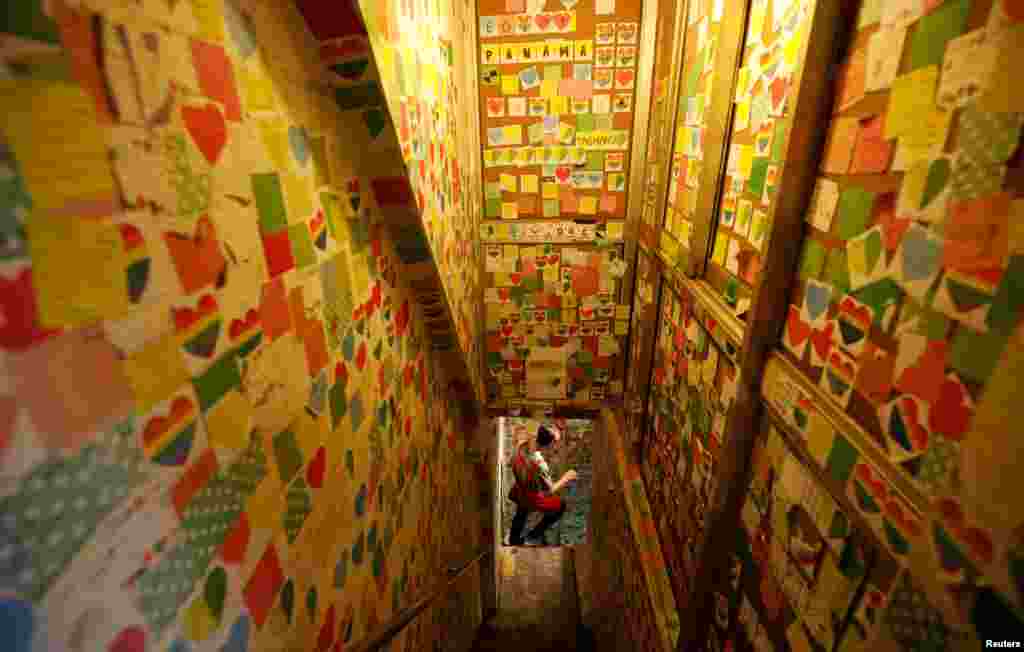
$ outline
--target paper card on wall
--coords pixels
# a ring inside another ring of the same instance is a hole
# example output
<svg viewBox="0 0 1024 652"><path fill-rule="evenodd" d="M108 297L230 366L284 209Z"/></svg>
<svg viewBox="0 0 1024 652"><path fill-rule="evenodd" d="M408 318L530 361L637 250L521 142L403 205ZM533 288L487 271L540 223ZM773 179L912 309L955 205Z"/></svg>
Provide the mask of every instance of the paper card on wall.
<svg viewBox="0 0 1024 652"><path fill-rule="evenodd" d="M47 211L68 207L83 216L109 215L114 211L116 199L115 184L107 154L105 131L98 126L95 100L79 86L61 82L49 82L37 80L19 80L2 85L0 92L5 109L0 125L0 131L13 152L36 211Z"/></svg>
<svg viewBox="0 0 1024 652"><path fill-rule="evenodd" d="M527 195L519 198L518 205L519 203L519 215L530 215L532 216L537 214L537 209L538 199L536 195Z"/></svg>
<svg viewBox="0 0 1024 652"><path fill-rule="evenodd" d="M637 48L634 46L620 46L616 48L616 60L615 65L620 68L631 68L636 65L636 54Z"/></svg>
<svg viewBox="0 0 1024 652"><path fill-rule="evenodd" d="M834 174L847 174L852 161L854 148L860 125L856 118L845 118L841 117L833 121L822 169L825 173ZM892 116L892 111L890 107L889 120Z"/></svg>
<svg viewBox="0 0 1024 652"><path fill-rule="evenodd" d="M528 109L530 117L542 117L547 113L548 105L548 100L544 98L528 98Z"/></svg>
<svg viewBox="0 0 1024 652"><path fill-rule="evenodd" d="M514 193L518 192L517 185L517 177L514 175L502 173L499 178L501 189L504 192Z"/></svg>
<svg viewBox="0 0 1024 652"><path fill-rule="evenodd" d="M893 146L885 137L884 132L885 116L875 116L861 121L849 173L854 174L873 174L885 172L891 162L893 151Z"/></svg>
<svg viewBox="0 0 1024 652"><path fill-rule="evenodd" d="M525 175L521 177L522 191L524 193L538 194L539 190L539 178L535 175Z"/></svg>
<svg viewBox="0 0 1024 652"><path fill-rule="evenodd" d="M545 199L543 202L544 217L558 217L560 213L559 201L557 199Z"/></svg>
<svg viewBox="0 0 1024 652"><path fill-rule="evenodd" d="M951 40L947 43L943 60L936 103L941 108L948 110L962 107L978 96L990 76L997 57L997 51L984 28L980 28Z"/></svg>
<svg viewBox="0 0 1024 652"><path fill-rule="evenodd" d="M543 185L543 199L559 199L559 184L554 182L545 182Z"/></svg>
<svg viewBox="0 0 1024 652"><path fill-rule="evenodd" d="M961 35L965 29L971 5L970 0L948 0L918 20L911 42L910 63L911 70L933 65L941 65L947 42Z"/></svg>
<svg viewBox="0 0 1024 652"><path fill-rule="evenodd" d="M740 200L738 203L734 232L743 237L749 239L749 232L753 215L753 203L749 200Z"/></svg>
<svg viewBox="0 0 1024 652"><path fill-rule="evenodd" d="M838 184L826 178L820 178L817 180L808 215L808 221L817 229L827 234L831 229L832 222L839 199Z"/></svg>
<svg viewBox="0 0 1024 652"><path fill-rule="evenodd" d="M712 260L716 265L724 267L726 254L728 248L729 238L725 233L721 231L717 233L712 254Z"/></svg>
<svg viewBox="0 0 1024 652"><path fill-rule="evenodd" d="M952 162L947 156L935 159L922 161L911 166L904 176L899 195L897 212L901 217L934 223L940 223L945 220L947 203L950 195Z"/></svg>
<svg viewBox="0 0 1024 652"><path fill-rule="evenodd" d="M594 56L594 42L591 40L578 40L574 42L574 55L573 60L579 62L588 61L592 61Z"/></svg>
<svg viewBox="0 0 1024 652"><path fill-rule="evenodd" d="M591 104L590 99L571 99L571 111L573 115L591 114Z"/></svg>
<svg viewBox="0 0 1024 652"><path fill-rule="evenodd" d="M592 112L595 114L607 114L611 112L611 95L605 94L595 94L592 99Z"/></svg>
<svg viewBox="0 0 1024 652"><path fill-rule="evenodd" d="M935 108L934 100L938 75L938 66L933 65L915 70L893 80L888 112L886 120L885 137L890 140L910 133L914 133L921 116L930 115Z"/></svg>
<svg viewBox="0 0 1024 652"><path fill-rule="evenodd" d="M515 202L503 202L502 204L501 219L510 220L518 219L519 213L518 204Z"/></svg>
<svg viewBox="0 0 1024 652"><path fill-rule="evenodd" d="M616 214L618 206L618 196L607 192L602 194L600 204L600 212L604 214L611 215Z"/></svg>
<svg viewBox="0 0 1024 652"><path fill-rule="evenodd" d="M542 81L537 66L530 66L520 71L518 75L519 83L524 91L531 90L540 86Z"/></svg>
<svg viewBox="0 0 1024 652"><path fill-rule="evenodd" d="M906 27L888 26L878 30L870 37L867 50L867 65L865 89L869 92L880 91L888 88L897 75L907 32Z"/></svg>
<svg viewBox="0 0 1024 652"><path fill-rule="evenodd" d="M597 213L598 203L598 198L593 196L588 196L580 197L578 208L580 214L587 215L594 215Z"/></svg>
<svg viewBox="0 0 1024 652"><path fill-rule="evenodd" d="M594 62L595 68L605 68L614 67L616 64L616 48L613 46L608 46L604 47L595 47L595 60Z"/></svg>
<svg viewBox="0 0 1024 652"><path fill-rule="evenodd" d="M507 145L518 146L523 144L522 129L522 125L511 125L503 127L503 132L504 144Z"/></svg>
<svg viewBox="0 0 1024 652"><path fill-rule="evenodd" d="M755 209L751 225L751 230L749 240L753 246L759 250L762 250L769 231L769 224L767 212L759 209Z"/></svg>
<svg viewBox="0 0 1024 652"><path fill-rule="evenodd" d="M505 113L505 97L489 97L485 99L486 111L487 118L497 118L504 117Z"/></svg>
<svg viewBox="0 0 1024 652"><path fill-rule="evenodd" d="M565 115L570 113L570 98L556 95L550 99L550 115L557 116Z"/></svg>
<svg viewBox="0 0 1024 652"><path fill-rule="evenodd" d="M835 112L841 112L862 98L864 94L867 72L867 49L862 47L853 52L844 67L837 94Z"/></svg>
<svg viewBox="0 0 1024 652"><path fill-rule="evenodd" d="M563 212L569 214L577 213L577 196L574 190L567 187L564 187L560 189L559 199L560 197L560 205Z"/></svg>
<svg viewBox="0 0 1024 652"><path fill-rule="evenodd" d="M614 71L610 69L592 69L592 78L594 90L611 90L613 86L613 75Z"/></svg>
<svg viewBox="0 0 1024 652"><path fill-rule="evenodd" d="M518 76L513 74L511 75L505 74L507 75L502 75L501 88L502 94L506 96L515 95L519 94L519 85L520 81Z"/></svg>
<svg viewBox="0 0 1024 652"><path fill-rule="evenodd" d="M906 26L921 17L924 11L924 0L887 0L882 4L881 21L883 25L893 25Z"/></svg>

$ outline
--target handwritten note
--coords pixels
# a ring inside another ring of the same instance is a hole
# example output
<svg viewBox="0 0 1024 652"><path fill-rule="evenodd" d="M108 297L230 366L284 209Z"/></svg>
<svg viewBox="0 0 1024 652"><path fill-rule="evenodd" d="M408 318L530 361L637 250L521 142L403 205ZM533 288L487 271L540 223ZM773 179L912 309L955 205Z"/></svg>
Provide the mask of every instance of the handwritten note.
<svg viewBox="0 0 1024 652"><path fill-rule="evenodd" d="M13 151L37 211L44 211L65 208L76 203L90 214L111 214L115 205L115 184L111 166L108 160L106 132L97 124L95 101L80 87L70 83L20 79L16 82L0 82L0 102L5 107L0 122L0 132Z"/></svg>
<svg viewBox="0 0 1024 652"><path fill-rule="evenodd" d="M915 132L922 115L930 115L935 108L934 100L938 77L938 66L928 66L899 77L893 82L885 128L885 137L890 140Z"/></svg>

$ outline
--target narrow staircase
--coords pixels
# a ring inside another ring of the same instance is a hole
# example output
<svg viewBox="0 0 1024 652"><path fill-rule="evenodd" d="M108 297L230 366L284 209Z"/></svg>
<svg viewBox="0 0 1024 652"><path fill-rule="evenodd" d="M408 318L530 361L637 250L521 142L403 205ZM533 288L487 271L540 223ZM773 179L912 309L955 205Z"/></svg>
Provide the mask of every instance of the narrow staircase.
<svg viewBox="0 0 1024 652"><path fill-rule="evenodd" d="M500 558L499 610L480 627L472 652L594 652L595 646L589 631L581 624L574 559L574 552L571 546L537 548L521 547L502 547Z"/></svg>

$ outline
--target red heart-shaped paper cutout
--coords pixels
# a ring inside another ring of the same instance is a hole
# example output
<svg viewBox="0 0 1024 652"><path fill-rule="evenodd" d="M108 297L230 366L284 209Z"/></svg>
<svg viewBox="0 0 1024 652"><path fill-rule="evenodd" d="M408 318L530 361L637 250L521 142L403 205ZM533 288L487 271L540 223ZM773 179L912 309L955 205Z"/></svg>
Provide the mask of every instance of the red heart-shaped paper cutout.
<svg viewBox="0 0 1024 652"><path fill-rule="evenodd" d="M212 165L216 163L227 141L227 129L225 119L215 104L208 104L203 107L187 106L181 107L182 118L186 129L207 161Z"/></svg>

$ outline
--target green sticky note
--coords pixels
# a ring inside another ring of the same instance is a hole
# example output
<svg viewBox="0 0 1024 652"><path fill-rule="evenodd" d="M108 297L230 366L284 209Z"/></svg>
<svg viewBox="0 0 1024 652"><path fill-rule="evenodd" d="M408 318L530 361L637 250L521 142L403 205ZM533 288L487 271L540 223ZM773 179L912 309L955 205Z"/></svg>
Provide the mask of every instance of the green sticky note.
<svg viewBox="0 0 1024 652"><path fill-rule="evenodd" d="M829 253L825 273L825 280L843 293L849 292L850 288L849 274L847 258L845 249L839 248L835 248Z"/></svg>
<svg viewBox="0 0 1024 652"><path fill-rule="evenodd" d="M887 310L897 305L904 294L900 286L891 279L884 279L861 288L854 293L855 298L873 309L875 317L874 322L876 326L881 326Z"/></svg>
<svg viewBox="0 0 1024 652"><path fill-rule="evenodd" d="M311 237L309 228L305 223L301 223L290 226L288 230L289 238L294 259L297 268L301 269L309 266L315 264L317 260Z"/></svg>
<svg viewBox="0 0 1024 652"><path fill-rule="evenodd" d="M259 216L260 228L263 233L271 233L287 226L286 210L280 180L276 173L268 173L264 174L252 174L251 181L254 198Z"/></svg>
<svg viewBox="0 0 1024 652"><path fill-rule="evenodd" d="M587 152L587 159L586 170L589 171L601 172L604 168L604 152L598 151Z"/></svg>
<svg viewBox="0 0 1024 652"><path fill-rule="evenodd" d="M501 186L499 182L487 182L485 185L485 196L487 200L500 199L501 197Z"/></svg>
<svg viewBox="0 0 1024 652"><path fill-rule="evenodd" d="M859 458L859 452L841 435L837 435L833 441L826 462L826 469L830 476L839 482L842 487L846 485Z"/></svg>
<svg viewBox="0 0 1024 652"><path fill-rule="evenodd" d="M213 406L227 393L241 384L241 378L236 355L233 351L224 355L213 363L203 374L193 379L192 383L200 403L200 409L204 413Z"/></svg>
<svg viewBox="0 0 1024 652"><path fill-rule="evenodd" d="M558 81L562 80L563 74L563 66L559 64L557 65L548 65L544 67L544 80L551 80Z"/></svg>
<svg viewBox="0 0 1024 652"><path fill-rule="evenodd" d="M800 276L804 279L818 279L821 275L827 252L823 245L815 239L806 240L800 266Z"/></svg>
<svg viewBox="0 0 1024 652"><path fill-rule="evenodd" d="M544 200L543 205L543 217L557 217L559 214L559 200L555 199L550 200Z"/></svg>
<svg viewBox="0 0 1024 652"><path fill-rule="evenodd" d="M288 482L303 465L303 457L295 434L290 430L286 429L273 437L273 444L275 459L280 478L284 482Z"/></svg>
<svg viewBox="0 0 1024 652"><path fill-rule="evenodd" d="M697 56L696 61L692 63L687 71L686 82L686 98L693 97L698 93L698 84L700 75L704 67L703 62L705 53L703 49ZM685 107L685 99L684 104Z"/></svg>
<svg viewBox="0 0 1024 652"><path fill-rule="evenodd" d="M776 120L775 122L771 156L772 161L779 162L783 160L788 137L788 126L785 120Z"/></svg>
<svg viewBox="0 0 1024 652"><path fill-rule="evenodd" d="M770 163L769 159L761 157L762 158L754 158L750 176L748 180L748 191L759 197L763 194L767 176L767 171Z"/></svg>
<svg viewBox="0 0 1024 652"><path fill-rule="evenodd" d="M490 218L498 218L501 214L501 201L499 197L498 199L487 199L485 207L485 217Z"/></svg>
<svg viewBox="0 0 1024 652"><path fill-rule="evenodd" d="M949 364L963 377L981 384L985 383L991 375L997 364L1009 337L1005 334L994 331L985 334L977 333L966 327L960 327L952 339Z"/></svg>
<svg viewBox="0 0 1024 652"><path fill-rule="evenodd" d="M870 224L875 198L875 194L862 188L854 186L842 191L838 206L838 237L848 240L857 236L864 232Z"/></svg>
<svg viewBox="0 0 1024 652"><path fill-rule="evenodd" d="M910 71L933 65L942 65L947 42L963 33L971 7L971 0L948 0L930 13L922 17L918 22L911 42Z"/></svg>
<svg viewBox="0 0 1024 652"><path fill-rule="evenodd" d="M576 124L577 132L588 132L593 131L595 122L593 114L589 113L581 114L576 116Z"/></svg>
<svg viewBox="0 0 1024 652"><path fill-rule="evenodd" d="M991 329L1009 335L1017 324L1019 317L1024 306L1024 256L1012 256L1004 273L988 314L987 323Z"/></svg>

